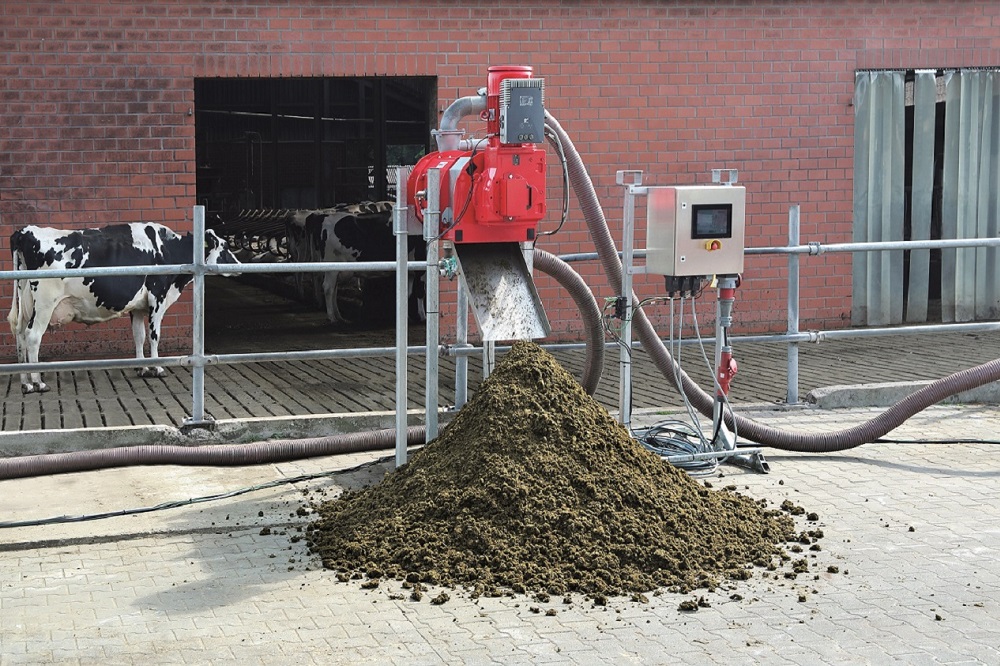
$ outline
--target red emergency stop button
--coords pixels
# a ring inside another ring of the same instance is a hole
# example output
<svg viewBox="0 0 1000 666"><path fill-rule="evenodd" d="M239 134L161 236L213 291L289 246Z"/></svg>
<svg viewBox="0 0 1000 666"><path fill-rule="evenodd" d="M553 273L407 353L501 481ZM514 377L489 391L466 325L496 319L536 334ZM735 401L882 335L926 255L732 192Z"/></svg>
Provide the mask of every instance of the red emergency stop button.
<svg viewBox="0 0 1000 666"><path fill-rule="evenodd" d="M712 251L719 250L723 247L719 240L710 240L705 242L705 250Z"/></svg>

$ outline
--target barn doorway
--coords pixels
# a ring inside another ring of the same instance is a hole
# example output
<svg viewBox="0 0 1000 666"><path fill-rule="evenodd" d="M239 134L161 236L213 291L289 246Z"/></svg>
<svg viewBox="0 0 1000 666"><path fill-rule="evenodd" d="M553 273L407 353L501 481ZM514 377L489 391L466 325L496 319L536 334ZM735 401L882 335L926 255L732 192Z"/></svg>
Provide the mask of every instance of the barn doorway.
<svg viewBox="0 0 1000 666"><path fill-rule="evenodd" d="M284 222L295 212L395 199L395 166L413 164L431 149L431 130L436 127L437 84L435 77L299 77L295 78L204 78L195 80L196 186L198 204L205 206L208 227L241 239L242 260L288 261ZM281 317L271 317L267 334L281 349L312 348L309 337L325 333L369 331L374 334L393 325L393 309L386 306L386 297L366 297L362 290L385 290L386 278L372 277L340 288L341 310L350 313L350 322L326 322L321 301L302 288L303 281L287 274L245 276L208 285L210 304L213 292L230 302L245 299L247 307L210 308L206 315L207 345L232 350L231 331L252 331L261 321L252 303L261 303L261 288L280 299L266 298L271 310L292 313L299 325L280 326ZM245 310L249 319L245 328L234 320Z"/></svg>
<svg viewBox="0 0 1000 666"><path fill-rule="evenodd" d="M216 78L195 80L197 197L210 219L224 219L247 209L304 209L387 199L395 195L393 166L412 164L430 149L430 132L436 125L436 80L432 77L311 77L251 79Z"/></svg>

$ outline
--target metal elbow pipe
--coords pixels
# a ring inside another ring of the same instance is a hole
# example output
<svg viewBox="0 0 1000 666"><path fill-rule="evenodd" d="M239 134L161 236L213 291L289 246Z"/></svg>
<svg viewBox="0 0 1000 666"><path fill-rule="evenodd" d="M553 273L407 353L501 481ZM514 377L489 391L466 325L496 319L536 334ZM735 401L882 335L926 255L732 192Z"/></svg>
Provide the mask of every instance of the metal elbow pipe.
<svg viewBox="0 0 1000 666"><path fill-rule="evenodd" d="M439 151L457 150L460 146L461 132L457 130L458 124L462 118L473 115L477 115L486 110L487 103L485 95L476 95L456 99L444 112L440 120L439 129L435 135Z"/></svg>

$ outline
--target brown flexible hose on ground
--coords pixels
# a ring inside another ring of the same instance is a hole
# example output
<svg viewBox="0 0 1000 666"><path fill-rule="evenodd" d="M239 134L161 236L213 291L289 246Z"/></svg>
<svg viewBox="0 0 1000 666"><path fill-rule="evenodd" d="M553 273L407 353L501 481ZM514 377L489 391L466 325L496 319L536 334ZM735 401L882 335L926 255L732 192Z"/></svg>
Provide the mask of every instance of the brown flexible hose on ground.
<svg viewBox="0 0 1000 666"><path fill-rule="evenodd" d="M0 459L0 480L130 466L163 464L201 466L241 466L280 462L306 458L390 449L395 447L395 429L373 431L294 440L277 440L239 444L227 444L192 446L166 445L145 445L27 456ZM422 425L408 428L407 443L412 446L424 443L425 429Z"/></svg>

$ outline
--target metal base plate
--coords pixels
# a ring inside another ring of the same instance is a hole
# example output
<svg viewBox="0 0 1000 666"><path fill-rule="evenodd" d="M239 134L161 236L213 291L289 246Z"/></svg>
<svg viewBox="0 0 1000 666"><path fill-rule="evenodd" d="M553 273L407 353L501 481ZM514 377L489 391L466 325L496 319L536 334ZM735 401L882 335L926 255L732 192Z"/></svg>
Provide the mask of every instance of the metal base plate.
<svg viewBox="0 0 1000 666"><path fill-rule="evenodd" d="M459 243L454 246L460 274L469 297L469 301L484 341L528 340L547 337L551 330L520 247L517 243Z"/></svg>

